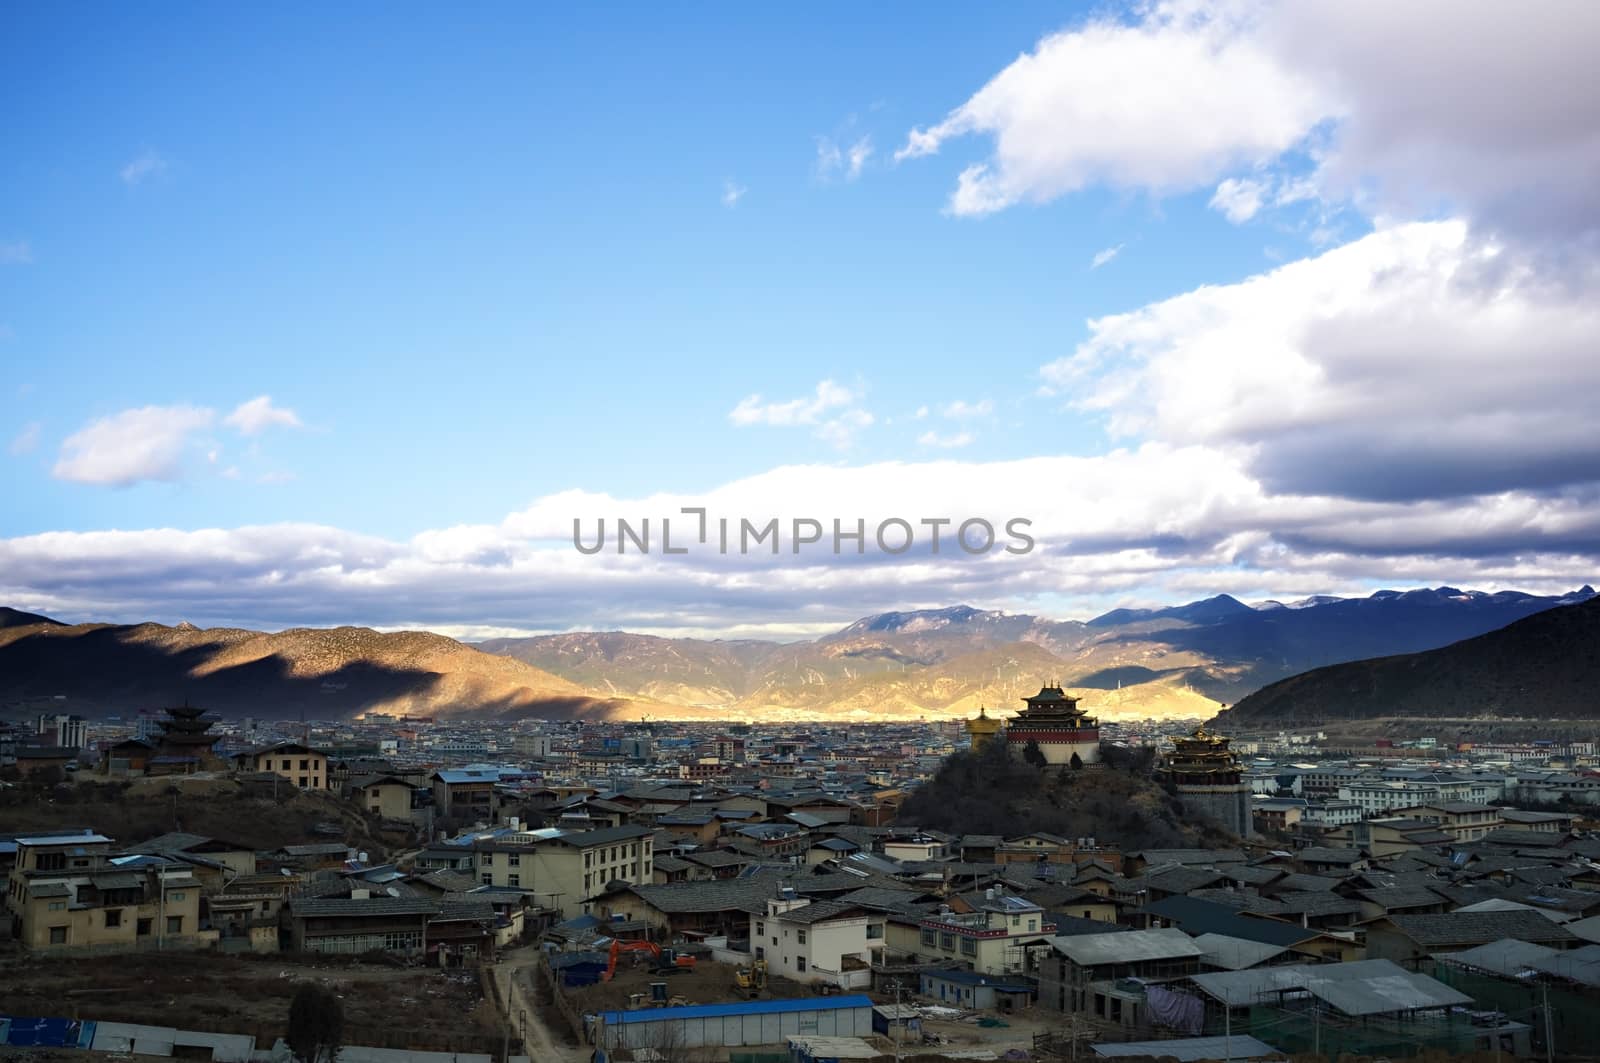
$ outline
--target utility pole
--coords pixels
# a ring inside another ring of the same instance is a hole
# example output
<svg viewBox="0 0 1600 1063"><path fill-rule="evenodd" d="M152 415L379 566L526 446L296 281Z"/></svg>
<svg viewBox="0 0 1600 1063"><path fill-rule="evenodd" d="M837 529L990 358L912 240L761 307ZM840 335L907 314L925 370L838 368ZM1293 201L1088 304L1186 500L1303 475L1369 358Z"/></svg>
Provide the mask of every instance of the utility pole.
<svg viewBox="0 0 1600 1063"><path fill-rule="evenodd" d="M902 985L897 978L894 983L895 993L895 1011L894 1015L895 1041L895 1063L901 1063L902 1057L902 1032L904 1024L904 1018L901 1012L901 999Z"/></svg>
<svg viewBox="0 0 1600 1063"><path fill-rule="evenodd" d="M1545 1047L1546 1063L1553 1063L1553 1035L1551 1011L1548 996L1548 982L1542 982L1541 984L1545 1031Z"/></svg>

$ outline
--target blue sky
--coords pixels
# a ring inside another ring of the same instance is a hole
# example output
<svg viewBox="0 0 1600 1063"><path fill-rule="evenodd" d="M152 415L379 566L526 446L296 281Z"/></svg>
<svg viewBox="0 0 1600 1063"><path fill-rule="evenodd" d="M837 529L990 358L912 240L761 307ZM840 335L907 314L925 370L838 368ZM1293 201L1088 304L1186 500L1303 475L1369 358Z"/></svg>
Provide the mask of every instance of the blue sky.
<svg viewBox="0 0 1600 1063"><path fill-rule="evenodd" d="M564 11L519 5L227 9L10 8L0 18L0 366L0 539L15 551L0 588L18 601L123 618L196 612L207 578L236 587L260 574L212 571L180 592L168 568L131 562L102 584L64 574L82 561L38 546L49 533L233 530L291 522L397 545L454 526L488 527L562 492L691 499L793 465L851 470L955 460L973 477L1032 458L1100 458L1120 447L1231 447L1237 466L1277 500L1328 495L1296 477L1327 455L1247 426L1218 438L1128 396L1108 358L1140 369L1147 399L1194 338L1167 321L1160 351L1089 325L1324 255L1400 224L1461 226L1512 243L1524 234L1500 213L1504 189L1429 185L1446 166L1401 173L1362 142L1360 94L1261 113L1182 151L1192 130L1144 120L1135 66L1102 105L1081 101L1101 85L1036 84L1051 33L1116 68L1132 34L1164 47L1212 28L1158 24L1145 9L1021 3L985 10L877 5L801 9L635 5ZM1365 587L1411 573L1557 585L1588 563L1587 531L1546 547L1511 543L1499 527L1492 544L1465 545L1436 565L1403 533L1378 551L1407 563L1274 569L1257 558L1230 588L1271 593ZM165 458L113 478L66 460L74 435L132 410L151 410L143 428L190 418ZM1002 605L1035 579L1051 608L1189 596L1189 587L1135 566L1091 592L1079 578L1053 583L1049 567L1013 571L978 594ZM1426 463L1398 489L1406 516L1537 483L1545 460L1583 463L1588 439L1447 500L1415 487L1438 471ZM905 149L1026 55L1039 53L997 111L919 155ZM858 594L817 589L780 607L820 614L941 599L935 585L888 580ZM454 613L359 606L331 619L518 628L521 605L497 604L481 617L469 602ZM577 608L528 584L529 628L666 621L671 593L647 617ZM1015 154L1016 194L994 209L965 211L953 197L963 170ZM1327 554L1326 533L1255 511L1238 521L1287 548ZM1112 114L1114 137L1074 143L1081 122L1051 123L1056 91ZM814 396L825 381L849 395L788 426L780 414L733 415ZM209 615L271 625L293 617L244 593ZM1198 554L1172 558L1172 572L1205 573L1241 564L1183 530ZM1228 179L1266 188L1269 203L1229 217L1217 189ZM1373 177L1428 190L1423 208L1372 198ZM1293 61L1231 23L1221 46L1263 49L1299 80ZM1073 481L1019 481L1010 497L1074 494ZM264 395L278 417L229 425L230 411ZM1493 149L1430 115L1444 148ZM1261 448L1283 444L1294 468L1266 470ZM1158 534L1136 513L1119 533L1132 543ZM1333 493L1357 507L1384 493L1345 486ZM1208 96L1195 91L1195 125L1214 123ZM1087 376L1061 367L1078 353L1097 363ZM148 544L127 539L109 555L145 556ZM1340 539L1333 548L1355 559L1374 547ZM1221 393L1221 408L1244 408L1249 390ZM1253 352L1279 367L1297 353ZM1286 194L1315 171L1316 189ZM1395 466L1377 450L1362 465Z"/></svg>

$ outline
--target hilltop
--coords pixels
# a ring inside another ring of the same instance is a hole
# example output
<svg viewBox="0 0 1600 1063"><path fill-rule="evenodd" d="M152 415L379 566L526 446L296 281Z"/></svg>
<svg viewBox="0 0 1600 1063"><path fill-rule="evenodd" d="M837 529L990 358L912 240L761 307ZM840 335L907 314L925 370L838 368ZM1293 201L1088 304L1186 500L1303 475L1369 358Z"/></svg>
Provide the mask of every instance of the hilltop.
<svg viewBox="0 0 1600 1063"><path fill-rule="evenodd" d="M1076 771L1036 768L1009 754L1003 743L994 742L977 752L961 752L947 758L933 778L912 792L902 805L897 821L959 835L994 834L1013 836L1030 831L1044 831L1066 837L1091 837L1128 852L1149 848L1184 848L1233 843L1224 830L1186 814L1181 802L1150 779L1148 759L1124 750L1110 750L1117 765Z"/></svg>
<svg viewBox="0 0 1600 1063"><path fill-rule="evenodd" d="M1273 684L1239 702L1218 720L1231 729L1263 725L1316 724L1387 717L1478 717L1581 720L1600 719L1600 599L1594 599L1541 612L1496 631L1430 651L1362 660L1317 669Z"/></svg>
<svg viewBox="0 0 1600 1063"><path fill-rule="evenodd" d="M64 694L70 706L92 706L99 711L128 710L189 700L225 713L276 718L340 718L374 711L406 715L503 714L563 718L608 714L621 710L620 702L590 696L582 686L519 661L486 653L427 631L382 633L367 628L295 629L272 633L230 628L201 629L191 626L82 624L68 625L46 620L0 627L0 706Z"/></svg>

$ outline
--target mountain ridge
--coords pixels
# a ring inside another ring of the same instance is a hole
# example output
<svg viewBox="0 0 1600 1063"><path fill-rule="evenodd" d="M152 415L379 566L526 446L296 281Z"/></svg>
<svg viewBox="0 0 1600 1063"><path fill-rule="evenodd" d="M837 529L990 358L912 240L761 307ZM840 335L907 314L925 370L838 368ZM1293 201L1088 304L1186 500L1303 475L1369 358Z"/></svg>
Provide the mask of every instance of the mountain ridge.
<svg viewBox="0 0 1600 1063"><path fill-rule="evenodd" d="M872 614L808 642L682 639L615 631L493 639L469 645L429 632L379 632L364 628L296 628L278 632L156 624L68 624L11 609L0 614L0 707L65 693L76 712L82 702L104 712L156 706L185 697L224 711L261 716L332 718L375 712L433 715L795 720L966 716L983 706L1006 711L1045 678L1062 682L1103 718L1213 717L1219 709L1279 680L1325 665L1440 647L1593 594L1590 587L1557 597L1439 587L1251 605L1224 594L1162 609L1116 610L1083 622L959 606Z"/></svg>
<svg viewBox="0 0 1600 1063"><path fill-rule="evenodd" d="M1543 719L1600 719L1600 598L1591 598L1541 611L1497 630L1431 650L1345 662L1309 671L1274 683L1244 698L1219 716L1218 725L1233 728L1269 723L1275 726L1321 724L1388 717L1531 717Z"/></svg>

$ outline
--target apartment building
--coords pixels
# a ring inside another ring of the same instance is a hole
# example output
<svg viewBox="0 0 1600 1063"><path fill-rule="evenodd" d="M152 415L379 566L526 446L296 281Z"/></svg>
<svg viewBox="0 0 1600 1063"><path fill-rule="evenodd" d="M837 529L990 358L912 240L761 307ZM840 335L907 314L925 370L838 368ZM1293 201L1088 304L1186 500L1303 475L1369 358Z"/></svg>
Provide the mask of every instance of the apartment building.
<svg viewBox="0 0 1600 1063"><path fill-rule="evenodd" d="M915 941L891 941L897 950L913 954L920 961L946 964L989 974L1015 974L1027 971L1026 953L1030 947L1047 943L1055 932L1055 924L1039 905L1019 897L997 894L990 889L976 912L956 913L947 908L922 920L917 927Z"/></svg>
<svg viewBox="0 0 1600 1063"><path fill-rule="evenodd" d="M1451 836L1456 843L1475 841L1504 825L1501 810L1493 806L1468 802L1441 802L1434 804L1426 804L1396 810L1395 816L1438 825L1439 830Z"/></svg>
<svg viewBox="0 0 1600 1063"><path fill-rule="evenodd" d="M470 875L483 885L524 890L541 906L559 911L563 920L583 914L585 901L601 892L614 880L642 885L653 881L654 859L652 830L639 826L624 826L590 831L566 832L552 829L515 833L506 832L465 846L436 846L417 860L420 867L447 867Z"/></svg>
<svg viewBox="0 0 1600 1063"><path fill-rule="evenodd" d="M750 915L750 942L754 958L766 961L771 974L802 983L835 985L842 989L865 988L871 985L871 968L877 963L885 944L885 917L841 900L817 901L798 897L793 888L784 887L777 898L768 899L764 913Z"/></svg>
<svg viewBox="0 0 1600 1063"><path fill-rule="evenodd" d="M25 837L17 839L17 860L9 877L6 900L14 939L29 950L129 950L143 948L204 948L216 939L215 931L200 931L200 883L183 864L157 856L112 857L112 840L97 834Z"/></svg>
<svg viewBox="0 0 1600 1063"><path fill-rule="evenodd" d="M284 742L234 754L233 760L239 771L261 773L274 773L284 777L301 790L326 790L328 786L328 758L325 754L300 743Z"/></svg>

